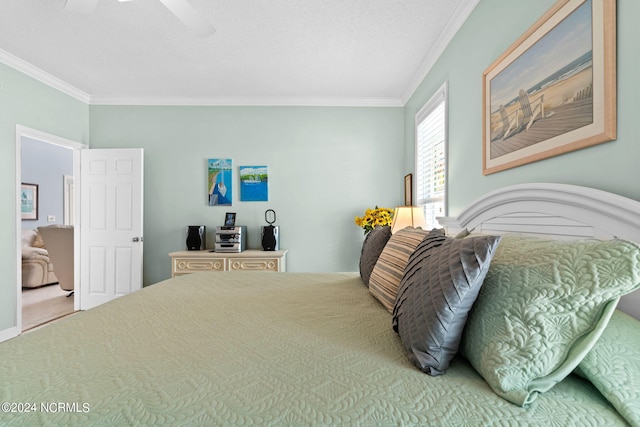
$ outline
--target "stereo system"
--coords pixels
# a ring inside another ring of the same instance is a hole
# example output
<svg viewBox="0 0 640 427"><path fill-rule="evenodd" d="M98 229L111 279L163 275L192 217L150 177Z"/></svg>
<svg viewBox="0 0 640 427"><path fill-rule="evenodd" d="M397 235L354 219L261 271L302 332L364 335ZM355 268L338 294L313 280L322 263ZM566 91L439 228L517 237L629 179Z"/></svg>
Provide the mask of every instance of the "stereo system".
<svg viewBox="0 0 640 427"><path fill-rule="evenodd" d="M186 242L187 250L204 250L206 246L206 227L203 225L197 225L193 226L186 226Z"/></svg>
<svg viewBox="0 0 640 427"><path fill-rule="evenodd" d="M275 251L279 250L279 226L268 225L262 227L262 237L261 241L262 243L262 247L264 251Z"/></svg>
<svg viewBox="0 0 640 427"><path fill-rule="evenodd" d="M262 246L264 251L275 251L279 250L279 226L274 226L276 219L276 212L272 209L268 209L265 213L265 221L270 225L261 227L261 240Z"/></svg>
<svg viewBox="0 0 640 427"><path fill-rule="evenodd" d="M214 248L215 252L241 252L247 249L247 226L217 226L215 233L215 246Z"/></svg>
<svg viewBox="0 0 640 427"><path fill-rule="evenodd" d="M212 252L241 252L247 249L247 226L235 226L236 213L230 212L226 212L225 217L224 226L217 226L215 229L215 244ZM268 209L265 213L265 220L268 225L261 227L261 244L264 251L279 251L279 226L275 225L276 219L276 214L274 210ZM188 250L206 250L206 227L203 225L191 225L186 227L186 245Z"/></svg>

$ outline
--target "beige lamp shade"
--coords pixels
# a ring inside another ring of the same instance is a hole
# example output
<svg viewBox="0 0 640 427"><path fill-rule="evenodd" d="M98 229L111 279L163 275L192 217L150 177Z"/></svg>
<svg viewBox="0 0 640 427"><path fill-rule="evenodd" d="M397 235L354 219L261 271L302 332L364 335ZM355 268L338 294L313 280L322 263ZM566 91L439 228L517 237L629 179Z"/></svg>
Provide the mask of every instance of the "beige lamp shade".
<svg viewBox="0 0 640 427"><path fill-rule="evenodd" d="M403 206L399 207L396 207L391 227L392 234L404 228L408 227L421 228L426 229L426 222L424 213L422 207L408 206Z"/></svg>

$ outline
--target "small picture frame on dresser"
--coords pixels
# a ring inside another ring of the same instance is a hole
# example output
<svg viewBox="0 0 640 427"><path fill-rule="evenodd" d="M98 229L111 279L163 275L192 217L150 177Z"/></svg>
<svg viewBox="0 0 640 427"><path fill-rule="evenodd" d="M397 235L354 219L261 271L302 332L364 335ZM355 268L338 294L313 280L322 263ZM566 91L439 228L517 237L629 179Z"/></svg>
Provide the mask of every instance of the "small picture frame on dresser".
<svg viewBox="0 0 640 427"><path fill-rule="evenodd" d="M225 215L225 219L224 226L227 227L234 227L235 225L236 217L236 213L227 212Z"/></svg>

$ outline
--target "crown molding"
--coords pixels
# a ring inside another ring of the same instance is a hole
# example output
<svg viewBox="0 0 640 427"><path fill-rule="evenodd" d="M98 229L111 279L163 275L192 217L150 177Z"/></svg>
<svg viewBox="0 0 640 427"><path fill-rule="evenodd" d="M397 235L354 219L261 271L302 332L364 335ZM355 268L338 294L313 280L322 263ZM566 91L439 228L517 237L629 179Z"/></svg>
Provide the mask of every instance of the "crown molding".
<svg viewBox="0 0 640 427"><path fill-rule="evenodd" d="M21 59L10 53L0 49L0 61L6 65L19 71L30 77L64 93L78 100L88 104L90 103L90 95L35 66Z"/></svg>
<svg viewBox="0 0 640 427"><path fill-rule="evenodd" d="M331 107L404 107L420 85L453 38L467 19L480 0L460 1L453 14L451 20L436 41L423 60L420 66L413 76L400 98L382 98L298 97L223 97L201 98L175 97L122 97L96 96L85 92L4 50L0 49L0 61L32 78L64 93L89 105L166 106L298 106Z"/></svg>
<svg viewBox="0 0 640 427"><path fill-rule="evenodd" d="M33 65L5 51L0 48L0 62L5 64L45 84L89 105L166 106L298 106L321 107L404 107L469 16L480 0L472 0L459 3L446 30L442 32L424 59L400 98L342 98L302 97L224 97L202 98L174 97L123 97L93 96L71 85Z"/></svg>
<svg viewBox="0 0 640 427"><path fill-rule="evenodd" d="M460 29L480 0L470 0L472 1L460 2L458 6L452 15L452 19L446 27L445 31L443 31L425 57L423 61L411 80L400 99L403 106L408 102L446 48Z"/></svg>
<svg viewBox="0 0 640 427"><path fill-rule="evenodd" d="M173 97L145 97L133 98L123 97L93 96L75 87L4 50L0 49L0 62L18 71L89 105L168 106L310 106L333 107L402 107L403 104L400 99L388 98L333 98L311 97L225 97L203 98Z"/></svg>
<svg viewBox="0 0 640 427"><path fill-rule="evenodd" d="M105 97L96 97L92 96L90 105L104 105L153 106L297 106L320 107L404 107L400 99L384 98L338 98L294 97L225 97L203 98L160 97L123 98Z"/></svg>

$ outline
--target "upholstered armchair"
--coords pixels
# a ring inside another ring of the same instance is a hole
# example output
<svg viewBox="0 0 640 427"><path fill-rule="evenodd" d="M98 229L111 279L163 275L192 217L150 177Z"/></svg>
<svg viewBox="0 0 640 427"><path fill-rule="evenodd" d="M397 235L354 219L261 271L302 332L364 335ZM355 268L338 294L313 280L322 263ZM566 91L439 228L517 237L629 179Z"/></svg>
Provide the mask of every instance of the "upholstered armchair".
<svg viewBox="0 0 640 427"><path fill-rule="evenodd" d="M72 292L69 295L73 294L74 286L74 237L73 226L59 225L50 225L52 226L39 227L38 230L41 235L49 254L49 257L52 263L55 274L58 279L61 289Z"/></svg>
<svg viewBox="0 0 640 427"><path fill-rule="evenodd" d="M34 288L58 282L56 277L47 251L42 240L36 230L30 229L23 229L21 235L22 269L22 287L27 288Z"/></svg>

